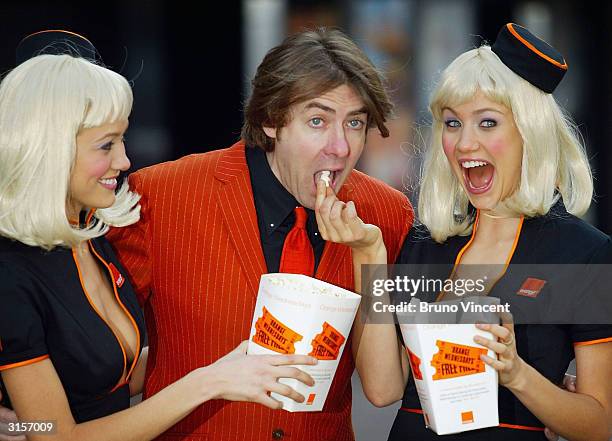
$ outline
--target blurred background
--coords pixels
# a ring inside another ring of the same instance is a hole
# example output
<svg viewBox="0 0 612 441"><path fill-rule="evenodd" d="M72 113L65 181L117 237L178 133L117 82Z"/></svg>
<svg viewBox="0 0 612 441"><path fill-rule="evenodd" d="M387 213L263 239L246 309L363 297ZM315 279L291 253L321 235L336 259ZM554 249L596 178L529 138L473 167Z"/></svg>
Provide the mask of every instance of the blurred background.
<svg viewBox="0 0 612 441"><path fill-rule="evenodd" d="M327 0L228 0L224 2L199 2L197 7L186 2L168 1L107 0L103 2L0 1L2 31L0 43L0 73L13 68L15 47L25 35L46 28L65 28L85 35L96 45L106 65L120 72L133 81L135 103L127 138L133 169L190 154L226 147L238 140L242 121L242 105L249 92L249 82L265 52L290 33L317 26L337 26L353 37L387 76L397 108L397 118L390 124L391 136L383 140L374 129L370 134L367 147L358 168L411 195L418 180L419 152L427 136L427 99L439 72L460 53L485 41L493 42L500 27L508 21L517 22L551 43L565 55L569 65L568 74L555 93L558 102L572 114L585 138L596 177L596 201L586 218L608 234L612 231L612 180L608 171L612 166L612 155L606 141L612 138L612 84L609 73L612 69L612 35L607 27L612 14L611 2L480 0Z"/></svg>
<svg viewBox="0 0 612 441"><path fill-rule="evenodd" d="M523 25L552 44L564 54L569 64L568 74L555 93L558 102L573 115L585 139L596 178L596 201L586 219L608 233L612 232L612 179L608 170L612 168L612 155L607 141L612 138L612 37L608 25L612 16L612 2L480 0L363 0L359 1L253 0L191 3L174 1L107 0L103 2L1 1L0 5L1 34L0 45L0 70L3 74L14 66L14 49L24 36L43 29L68 29L86 36L96 45L106 65L120 72L133 82L135 103L127 138L127 147L134 169L185 155L227 147L238 140L242 121L242 105L248 95L250 81L265 52L290 33L318 26L337 26L353 37L388 78L398 117L390 123L391 136L385 140L372 130L358 168L413 196L418 179L419 154L428 135L427 101L440 70L459 54L486 41L493 42L501 26L510 21ZM358 441L385 439L396 408L374 409L366 403L357 386L355 394L355 428Z"/></svg>

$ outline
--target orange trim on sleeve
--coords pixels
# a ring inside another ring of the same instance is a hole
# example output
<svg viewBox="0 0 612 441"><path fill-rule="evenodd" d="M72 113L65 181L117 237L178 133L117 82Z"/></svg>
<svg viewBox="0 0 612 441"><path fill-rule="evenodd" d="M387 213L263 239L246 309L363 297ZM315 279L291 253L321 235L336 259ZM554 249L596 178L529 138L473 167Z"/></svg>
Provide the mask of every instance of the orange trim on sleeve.
<svg viewBox="0 0 612 441"><path fill-rule="evenodd" d="M588 341L582 342L578 342L574 343L574 347L581 346L586 346L591 345L608 342L612 342L612 337L608 337L608 338L599 339Z"/></svg>
<svg viewBox="0 0 612 441"><path fill-rule="evenodd" d="M500 427L514 429L522 430L535 431L543 431L546 429L544 428L527 426L508 424L504 423L500 423L499 426Z"/></svg>
<svg viewBox="0 0 612 441"><path fill-rule="evenodd" d="M41 356L28 360L27 360L20 362L2 366L0 366L0 371L1 371L13 368L20 367L35 363L49 358L48 354Z"/></svg>
<svg viewBox="0 0 612 441"><path fill-rule="evenodd" d="M519 35L513 27L510 22L507 26L510 32L522 43L532 51L549 62L558 67L564 70L568 69L567 64L564 59L564 65L546 55L540 51L534 46Z"/></svg>

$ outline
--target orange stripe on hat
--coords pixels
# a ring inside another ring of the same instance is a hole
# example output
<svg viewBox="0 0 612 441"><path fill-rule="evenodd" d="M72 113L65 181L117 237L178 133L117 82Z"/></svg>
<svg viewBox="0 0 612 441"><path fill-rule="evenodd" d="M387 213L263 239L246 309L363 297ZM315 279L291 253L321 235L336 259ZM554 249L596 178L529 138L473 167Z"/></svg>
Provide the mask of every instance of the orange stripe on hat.
<svg viewBox="0 0 612 441"><path fill-rule="evenodd" d="M562 64L546 55L540 51L534 46L518 34L518 33L514 28L514 24L510 23L506 25L509 30L518 40L535 53L549 62L557 66L562 69L567 70L568 66L566 62Z"/></svg>

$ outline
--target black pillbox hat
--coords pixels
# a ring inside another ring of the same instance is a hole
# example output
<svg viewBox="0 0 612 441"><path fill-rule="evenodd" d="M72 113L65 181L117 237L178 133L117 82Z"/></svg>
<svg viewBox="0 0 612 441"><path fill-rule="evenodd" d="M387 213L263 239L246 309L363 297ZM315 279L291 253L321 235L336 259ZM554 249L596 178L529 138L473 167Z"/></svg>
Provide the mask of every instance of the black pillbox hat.
<svg viewBox="0 0 612 441"><path fill-rule="evenodd" d="M29 59L42 54L61 55L65 54L94 61L99 58L95 47L88 39L74 32L63 30L44 30L26 36L18 45L16 49L16 66Z"/></svg>
<svg viewBox="0 0 612 441"><path fill-rule="evenodd" d="M491 47L492 51L498 56L505 65L518 75L546 93L552 93L563 78L567 70L567 64L563 56L555 49L547 43L534 35L525 28L513 23L507 23L500 31L495 42Z"/></svg>

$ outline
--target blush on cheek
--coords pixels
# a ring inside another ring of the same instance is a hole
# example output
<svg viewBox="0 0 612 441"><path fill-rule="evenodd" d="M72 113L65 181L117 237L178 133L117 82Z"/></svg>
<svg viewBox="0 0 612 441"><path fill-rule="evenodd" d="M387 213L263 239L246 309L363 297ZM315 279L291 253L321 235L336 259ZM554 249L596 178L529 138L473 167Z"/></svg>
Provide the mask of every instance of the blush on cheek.
<svg viewBox="0 0 612 441"><path fill-rule="evenodd" d="M500 138L495 138L490 140L487 144L487 149L493 156L498 158L506 155L511 152L513 146L507 142L507 140L502 137L498 137Z"/></svg>
<svg viewBox="0 0 612 441"><path fill-rule="evenodd" d="M105 159L101 159L89 164L86 171L89 176L99 179L105 176L110 168L111 165L109 160Z"/></svg>
<svg viewBox="0 0 612 441"><path fill-rule="evenodd" d="M448 159L450 160L454 158L455 148L455 144L452 139L449 138L443 135L442 140L442 144L444 152Z"/></svg>

